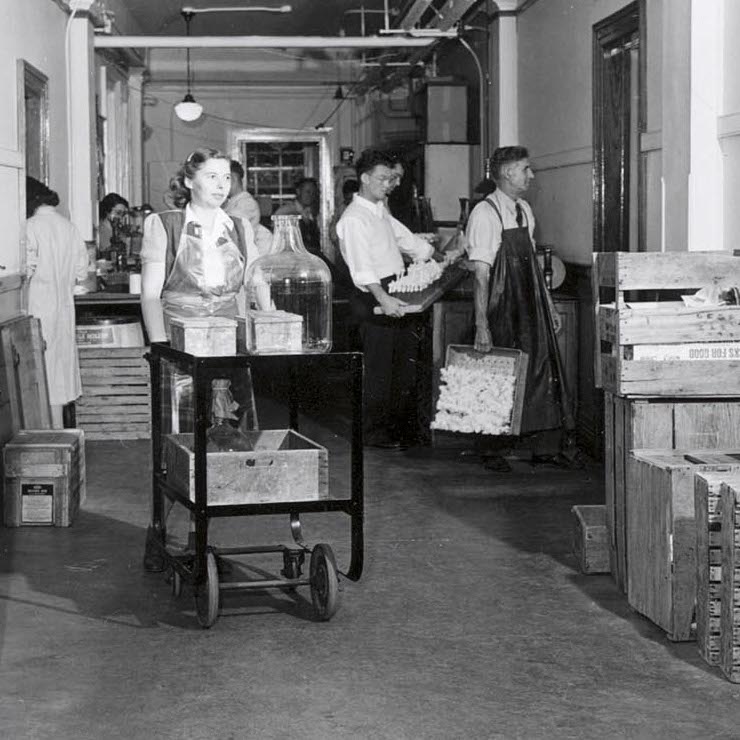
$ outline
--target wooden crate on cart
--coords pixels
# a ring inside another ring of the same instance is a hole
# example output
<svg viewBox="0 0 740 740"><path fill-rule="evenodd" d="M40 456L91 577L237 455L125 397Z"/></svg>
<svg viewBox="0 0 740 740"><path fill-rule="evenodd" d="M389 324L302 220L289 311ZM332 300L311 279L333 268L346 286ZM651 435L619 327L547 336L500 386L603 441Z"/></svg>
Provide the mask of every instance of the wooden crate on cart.
<svg viewBox="0 0 740 740"><path fill-rule="evenodd" d="M740 473L740 448L726 451L696 450L634 450L628 462L628 484L626 495L627 527L630 535L627 541L628 599L631 606L666 631L669 638L676 641L690 640L692 636L691 628L697 591L696 582L696 530L694 496L694 474L708 472Z"/></svg>
<svg viewBox="0 0 740 740"><path fill-rule="evenodd" d="M681 253L603 253L595 255L593 275L594 301L597 308L597 333L595 345L596 384L606 391L622 396L725 396L740 395L740 306L734 305L689 308L672 293L690 294L708 285L740 286L740 259L725 251ZM615 291L614 303L599 303L604 288ZM647 290L657 298L668 295L672 300L647 301L642 299ZM633 300L628 292L641 291L639 299Z"/></svg>
<svg viewBox="0 0 740 740"><path fill-rule="evenodd" d="M247 504L321 500L329 497L328 473L328 450L293 430L262 430L243 432L253 447L252 451L207 452L208 505ZM169 483L195 501L195 459L193 434L173 434L165 436L163 453Z"/></svg>
<svg viewBox="0 0 740 740"><path fill-rule="evenodd" d="M627 540L629 536L626 518L627 461L632 451L642 449L740 449L740 398L728 399L625 398L606 392L605 397L604 427L605 431L605 494L606 522L611 572L620 589L626 593L628 576L627 559Z"/></svg>
<svg viewBox="0 0 740 740"><path fill-rule="evenodd" d="M85 430L87 438L93 440L116 439L145 439L151 437L150 381L149 366L144 356L146 347L126 348L79 348L80 369L82 378L83 394L75 406L77 426Z"/></svg>

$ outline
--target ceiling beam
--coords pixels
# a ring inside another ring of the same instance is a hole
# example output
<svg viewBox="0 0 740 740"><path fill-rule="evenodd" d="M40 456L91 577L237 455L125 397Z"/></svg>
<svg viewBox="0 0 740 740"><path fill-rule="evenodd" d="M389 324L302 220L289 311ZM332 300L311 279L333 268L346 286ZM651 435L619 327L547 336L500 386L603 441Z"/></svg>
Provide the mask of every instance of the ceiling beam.
<svg viewBox="0 0 740 740"><path fill-rule="evenodd" d="M463 17L472 7L480 2L480 0L448 0L439 11L440 15L436 15L428 27L438 29L444 31L450 30L454 25L460 21Z"/></svg>
<svg viewBox="0 0 740 740"><path fill-rule="evenodd" d="M383 36L361 37L275 36L107 36L97 35L94 40L94 48L230 48L253 49L292 49L311 48L328 49L425 48L438 39L434 37L413 37Z"/></svg>

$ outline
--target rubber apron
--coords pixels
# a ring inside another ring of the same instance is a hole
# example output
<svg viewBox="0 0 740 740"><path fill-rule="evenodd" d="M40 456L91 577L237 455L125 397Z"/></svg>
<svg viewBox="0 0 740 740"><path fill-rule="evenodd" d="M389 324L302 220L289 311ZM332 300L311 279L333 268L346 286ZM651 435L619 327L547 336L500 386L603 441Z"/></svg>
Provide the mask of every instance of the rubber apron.
<svg viewBox="0 0 740 740"><path fill-rule="evenodd" d="M558 372L555 360L557 348L552 346L555 335L544 279L534 251L527 224L516 228L504 229L502 215L495 203L486 197L486 202L493 208L502 225L501 242L491 273L488 316L493 345L523 350L528 356L528 369L521 428L522 434L561 427L563 420Z"/></svg>
<svg viewBox="0 0 740 740"><path fill-rule="evenodd" d="M207 247L201 236L201 226L189 221L181 235L177 253L162 293L162 303L166 327L171 317L199 317L216 316L235 317L237 313L237 295L243 284L245 261L236 243L236 236L225 230L213 247Z"/></svg>

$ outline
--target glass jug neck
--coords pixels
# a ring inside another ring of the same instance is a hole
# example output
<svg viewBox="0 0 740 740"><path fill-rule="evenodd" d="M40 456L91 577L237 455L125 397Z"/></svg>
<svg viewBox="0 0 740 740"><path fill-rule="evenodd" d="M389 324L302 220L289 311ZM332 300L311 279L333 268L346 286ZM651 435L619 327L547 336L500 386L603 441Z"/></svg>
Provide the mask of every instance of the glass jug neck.
<svg viewBox="0 0 740 740"><path fill-rule="evenodd" d="M309 254L303 242L300 227L300 222L301 216L297 215L277 215L272 217L274 225L275 252L290 251L300 254Z"/></svg>

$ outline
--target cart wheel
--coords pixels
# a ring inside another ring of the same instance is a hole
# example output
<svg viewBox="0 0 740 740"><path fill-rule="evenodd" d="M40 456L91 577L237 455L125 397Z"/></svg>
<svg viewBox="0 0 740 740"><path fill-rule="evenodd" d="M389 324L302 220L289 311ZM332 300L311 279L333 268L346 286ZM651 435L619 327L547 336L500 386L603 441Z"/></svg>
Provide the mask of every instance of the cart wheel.
<svg viewBox="0 0 740 740"><path fill-rule="evenodd" d="M334 615L338 606L338 578L334 555L329 545L325 544L317 544L312 551L310 562L310 580L312 601L317 618L321 621L327 621Z"/></svg>
<svg viewBox="0 0 740 740"><path fill-rule="evenodd" d="M210 550L207 552L206 565L206 580L202 585L195 589L195 601L197 617L200 625L204 628L209 628L217 621L219 606L219 586L218 573L215 555Z"/></svg>
<svg viewBox="0 0 740 740"><path fill-rule="evenodd" d="M180 574L177 569L173 567L171 573L171 584L172 594L175 598L179 598L181 594L182 590L182 578Z"/></svg>

